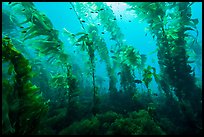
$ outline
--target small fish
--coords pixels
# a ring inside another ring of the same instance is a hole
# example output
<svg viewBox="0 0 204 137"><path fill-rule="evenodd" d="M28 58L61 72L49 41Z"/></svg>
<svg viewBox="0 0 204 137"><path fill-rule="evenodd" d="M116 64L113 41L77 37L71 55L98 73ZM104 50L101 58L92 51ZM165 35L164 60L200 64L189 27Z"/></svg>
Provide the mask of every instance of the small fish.
<svg viewBox="0 0 204 137"><path fill-rule="evenodd" d="M134 80L134 82L138 84L142 83L142 81L140 80Z"/></svg>
<svg viewBox="0 0 204 137"><path fill-rule="evenodd" d="M114 40L114 38L110 38L110 40Z"/></svg>
<svg viewBox="0 0 204 137"><path fill-rule="evenodd" d="M25 11L25 9L21 10L24 11Z"/></svg>
<svg viewBox="0 0 204 137"><path fill-rule="evenodd" d="M73 8L68 8L71 10Z"/></svg>
<svg viewBox="0 0 204 137"><path fill-rule="evenodd" d="M112 19L115 20L116 20L116 18Z"/></svg>
<svg viewBox="0 0 204 137"><path fill-rule="evenodd" d="M91 13L94 13L92 10Z"/></svg>
<svg viewBox="0 0 204 137"><path fill-rule="evenodd" d="M25 28L22 26L20 26L20 28Z"/></svg>
<svg viewBox="0 0 204 137"><path fill-rule="evenodd" d="M121 72L118 72L117 75L121 75Z"/></svg>
<svg viewBox="0 0 204 137"><path fill-rule="evenodd" d="M112 50L109 51L112 53L114 53L114 51Z"/></svg>
<svg viewBox="0 0 204 137"><path fill-rule="evenodd" d="M128 21L131 22L131 20Z"/></svg>
<svg viewBox="0 0 204 137"><path fill-rule="evenodd" d="M26 30L25 30L23 31L22 32L22 33L26 33Z"/></svg>
<svg viewBox="0 0 204 137"><path fill-rule="evenodd" d="M85 23L85 21L83 19L81 22Z"/></svg>
<svg viewBox="0 0 204 137"><path fill-rule="evenodd" d="M86 12L85 16L89 15L87 14Z"/></svg>
<svg viewBox="0 0 204 137"><path fill-rule="evenodd" d="M94 13L99 13L97 12L96 12Z"/></svg>
<svg viewBox="0 0 204 137"><path fill-rule="evenodd" d="M82 44L75 44L76 46L80 46Z"/></svg>
<svg viewBox="0 0 204 137"><path fill-rule="evenodd" d="M105 9L102 9L104 8L100 9L101 11Z"/></svg>
<svg viewBox="0 0 204 137"><path fill-rule="evenodd" d="M158 94L157 93L153 93L154 96L158 96Z"/></svg>
<svg viewBox="0 0 204 137"><path fill-rule="evenodd" d="M7 3L10 4L11 4L11 2Z"/></svg>
<svg viewBox="0 0 204 137"><path fill-rule="evenodd" d="M111 56L111 58L116 59L118 58L115 56Z"/></svg>
<svg viewBox="0 0 204 137"><path fill-rule="evenodd" d="M101 25L99 22L97 25Z"/></svg>
<svg viewBox="0 0 204 137"><path fill-rule="evenodd" d="M187 63L194 63L196 61L192 60L188 60Z"/></svg>
<svg viewBox="0 0 204 137"><path fill-rule="evenodd" d="M104 32L100 32L103 34L104 34Z"/></svg>
<svg viewBox="0 0 204 137"><path fill-rule="evenodd" d="M122 15L119 16L122 17Z"/></svg>

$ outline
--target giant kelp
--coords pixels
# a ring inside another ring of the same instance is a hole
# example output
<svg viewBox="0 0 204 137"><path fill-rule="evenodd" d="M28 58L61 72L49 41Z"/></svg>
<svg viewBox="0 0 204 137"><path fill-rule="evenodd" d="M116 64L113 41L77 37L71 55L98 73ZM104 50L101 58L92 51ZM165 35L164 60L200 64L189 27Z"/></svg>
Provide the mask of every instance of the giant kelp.
<svg viewBox="0 0 204 137"><path fill-rule="evenodd" d="M93 114L95 115L97 111L98 98L97 91L95 83L95 55L96 45L94 45L93 40L94 33L96 33L96 31L92 31L94 30L90 28L86 34L86 32L82 32L75 35L70 34L70 32L66 31L69 36L73 39L74 43L74 45L76 44L80 45L81 49L82 50L87 52L89 56L90 62L90 66L92 79L93 89ZM78 35L81 35L81 37L77 39L74 37Z"/></svg>
<svg viewBox="0 0 204 137"><path fill-rule="evenodd" d="M145 20L149 23L149 29L152 35L157 36L157 46L159 47L158 56L160 66L162 74L162 78L165 78L171 86L170 89L174 88L173 89L181 104L180 106L182 110L189 108L190 110L198 113L197 119L200 119L201 110L198 110L198 106L202 106L199 100L201 100L201 89L195 86L195 80L191 73L192 71L191 66L187 62L189 57L186 53L186 47L185 49L186 42L186 38L190 35L185 32L192 30L196 30L196 24L198 23L196 19L191 19L191 7L192 3L184 3L180 2L176 3L171 3L128 3L132 6L131 8L135 10L139 17L143 18ZM189 126L192 127L193 125L196 130L196 126L195 116L190 112L183 111L184 115L189 118L184 119L189 119ZM170 7L175 10L170 11ZM145 11L149 11L146 15ZM189 131L190 133L195 131Z"/></svg>
<svg viewBox="0 0 204 137"><path fill-rule="evenodd" d="M7 112L3 113L3 115L7 115L7 120L4 121L3 127L3 131L4 131L4 125L11 125L8 123L4 123L5 122L9 122L8 120L9 118L11 122L12 120L12 125L14 125L13 130L12 128L8 131L4 132L4 134L31 134L35 133L38 128L40 121L46 113L48 109L48 107L46 103L42 98L42 94L39 94L39 88L31 83L29 79L32 77L31 72L31 66L29 65L29 61L24 58L21 53L14 49L12 44L9 38L7 37L2 39L2 53L3 61L10 61L14 67L15 75L14 86L13 90L6 91L6 88L9 88L11 85L6 81L4 81L4 88L3 92L12 92L6 94L12 94L15 96L15 100L18 105L16 105L15 111L8 112L8 108L7 108ZM7 96L8 97L4 96L5 105L10 101L11 97ZM8 113L13 116L12 117L8 117ZM10 107L4 105L3 107Z"/></svg>
<svg viewBox="0 0 204 137"><path fill-rule="evenodd" d="M59 33L57 32L59 31L54 29L52 24L48 17L43 13L37 10L34 6L32 2L28 2L22 3L18 2L14 3L11 4L11 8L16 12L17 12L26 19L24 20L26 21L20 22L21 26L19 26L23 33L22 34L23 40L34 47L38 52L38 54L47 55L51 56L46 60L51 63L55 60L55 63L62 64L59 62L66 62L68 58L68 55L63 52L63 44L61 40L58 37ZM23 10L20 9L22 9L26 12L20 12Z"/></svg>
<svg viewBox="0 0 204 137"><path fill-rule="evenodd" d="M122 63L127 64L127 65L132 67L132 69L138 68L141 67L141 57L138 51L136 56L136 52L130 47L126 49L127 48L124 42L124 36L121 31L116 22L114 19L116 17L113 15L113 11L110 8L110 7L105 4L101 2L98 3L73 3L76 5L76 9L78 16L81 20L85 20L87 22L91 23L94 21L93 18L97 18L101 19L99 20L102 26L103 25L106 30L111 33L112 38L110 39L116 41L116 46L115 44L112 50L116 50L116 51L112 57L117 58L119 58L117 60L113 60L113 64L112 67L110 67L110 63L108 55L108 51L106 47L103 39L96 35L99 31L96 31L95 37L97 41L95 42L99 43L100 42L102 44L97 44L96 48L99 53L100 57L106 62L108 74L109 74L110 82L109 86L110 84L109 90L114 92L118 89L115 88L116 80L114 73L115 66L114 64L117 63ZM92 13L97 12L97 16L92 18L91 14L89 16L90 10ZM88 15L85 16L82 12L82 11L86 12ZM134 54L128 53L132 51L131 50L134 52ZM133 58L137 56L136 60ZM87 8L85 7L89 7L89 11ZM90 17L86 19L86 16ZM97 30L96 26L94 30ZM133 80L133 75L132 78Z"/></svg>
<svg viewBox="0 0 204 137"><path fill-rule="evenodd" d="M86 2L82 3L71 3L72 7L74 8L79 20L81 24L83 29L86 30L86 28L82 23L82 21L85 21L91 24L93 24L88 26L88 32L97 31L92 33L91 38L93 40L93 44L97 44L96 49L99 54L100 58L105 61L107 70L110 80L109 84L110 86L109 90L110 90L112 94L112 92L116 92L116 90L117 90L115 86L116 84L116 79L114 73L114 69L111 65L111 61L109 57L109 52L107 48L105 41L104 43L104 38L99 35L98 29L94 24L93 26L94 21L90 13L93 13L93 11L97 12L98 10L95 5L92 5L95 3L88 3ZM85 11L88 14L84 15L84 13ZM86 8L89 7L88 9ZM84 12L82 12L83 10ZM88 19L87 17L88 15Z"/></svg>
<svg viewBox="0 0 204 137"><path fill-rule="evenodd" d="M191 69L194 64L192 58L198 58L201 54L199 44L197 39L198 35L198 31L196 27L198 23L198 19L191 19L191 2L187 2L183 3L179 2L151 3L147 2L127 3L130 11L134 11L140 21L147 21L147 26L146 31L149 32L156 41L158 62L160 69L150 64L148 54L142 54L138 45L129 44L126 40L115 14L109 4L102 2L72 2L66 3L70 6L67 11L77 17L81 30L74 33L70 32L71 28L64 28L63 34L68 40L70 44L65 43L59 38L61 31L55 29L51 21L46 15L36 8L34 3L30 2L10 2L6 4L12 9L8 12L3 13L12 28L6 28L4 34L8 36L3 38L2 48L3 64L3 97L2 118L3 134L85 134L114 135L167 134L201 134L202 127L201 90L195 75L195 68ZM103 70L104 76L100 75ZM13 30L15 27L18 31ZM13 32L17 35L13 36ZM120 22L124 20L121 18Z"/></svg>
<svg viewBox="0 0 204 137"><path fill-rule="evenodd" d="M106 61L106 68L110 79L109 82L109 88L110 94L113 98L112 100L116 99L114 94L117 94L116 84L116 80L117 80L114 73L114 65L111 66L111 60L109 56L108 55L108 50L104 41L98 34L98 30L96 26L92 25L86 26L82 24L82 20L84 20L90 23L94 21L90 18L86 18L82 12L83 11L89 13L90 10L85 9L85 4L93 10L98 12L99 5L103 5L105 4L101 3L95 6L97 7L96 9L94 5L91 6L90 3L73 3L75 4L71 4L76 14L80 19L79 20L85 32L80 32L76 34L73 34L65 29L66 35L67 33L70 38L70 42L74 45L80 46L83 51L88 51L89 56L92 57L90 53L90 49L94 48L99 54L102 60ZM121 41L116 44L121 46L118 47L119 50L115 52L115 56L113 56L115 60L118 64L121 63L125 66L127 65L127 67L121 67L122 71L123 71L125 72L120 74L124 78L121 78L121 84L124 88L124 92L130 95L133 95L133 91L134 93L136 89L135 87L134 76L134 69L136 68L141 69L142 63L141 59L141 55L137 51L136 53L135 49L130 46L125 46L123 42L123 38L115 34L117 34L121 33L119 28L117 33L112 34L117 36L112 36L114 37L118 36L118 41L119 39ZM114 21L114 24L109 24L107 21L101 20L107 23L105 24L110 26L108 31L113 32L115 32L115 27L118 28ZM110 16L114 16L110 14L112 13L106 12L108 13L102 11L103 15ZM91 41L89 40L93 41L92 46L87 45L87 41ZM77 39L76 37L81 35L82 36ZM91 62L93 65L92 58L90 58ZM94 84L93 82L93 87L95 87ZM112 29L110 31L110 28L114 28ZM102 6L101 9L103 9ZM94 79L94 77L91 78Z"/></svg>

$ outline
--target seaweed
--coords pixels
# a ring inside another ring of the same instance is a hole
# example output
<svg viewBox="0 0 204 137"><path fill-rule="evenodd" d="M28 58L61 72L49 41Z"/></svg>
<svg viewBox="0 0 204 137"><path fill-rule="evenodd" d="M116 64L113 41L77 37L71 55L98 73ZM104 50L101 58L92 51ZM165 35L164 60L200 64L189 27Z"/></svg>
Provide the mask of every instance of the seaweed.
<svg viewBox="0 0 204 137"><path fill-rule="evenodd" d="M125 14L115 14L115 5L112 3L96 2L73 2L67 3L69 7L67 11L74 15L78 21L81 31L73 33L64 28L62 34L68 38L70 45L60 39L61 31L54 28L53 24L46 14L42 12L35 7L35 3L29 2L5 2L4 5L8 7L11 11L3 10L3 20L2 57L3 76L2 79L2 131L4 135L38 135L42 134L61 135L71 134L78 135L133 135L196 134L202 134L202 103L201 88L202 84L199 74L201 74L201 48L197 26L200 21L196 18L192 18L192 14L191 7L195 2L134 2L118 3L128 5L126 10L132 12L128 16L133 17L131 21L125 17ZM157 49L153 52L157 51L158 64L154 63L153 67L149 61L150 56L141 53L138 45L131 45L127 42L119 24L123 21L133 25L136 20L140 22L146 22L145 35L150 34L156 43ZM4 24L8 21L8 25Z"/></svg>
<svg viewBox="0 0 204 137"><path fill-rule="evenodd" d="M147 86L148 91L150 91L149 86L150 83L152 80L153 75L155 80L158 84L160 79L160 78L158 74L156 74L156 69L155 68L150 66L149 64L147 67L147 68L144 69L143 72L144 70L143 76L143 80L145 84L146 88ZM153 71L154 72L151 71L152 69Z"/></svg>
<svg viewBox="0 0 204 137"><path fill-rule="evenodd" d="M29 79L32 77L31 72L31 67L29 64L28 60L24 58L22 54L17 51L13 46L11 40L7 38L3 38L2 41L2 57L4 61L11 61L14 67L15 74L14 89L10 92L14 92L15 98L18 103L17 108L15 108L16 111L11 112L9 115L13 117L8 117L8 109L5 113L6 116L7 114L7 119L11 118L12 124L16 123L14 127L10 129L9 128L10 132L4 132L4 134L31 134L36 133L36 132L41 121L40 121L46 114L48 110L48 106L42 97L42 94L38 94L39 90L39 88L32 84ZM7 102L11 99L5 97L4 96L5 102ZM10 86L5 83L4 83L7 88ZM4 90L3 92L7 92L9 91ZM9 107L6 104L5 105L5 107ZM10 125L9 123L4 123ZM9 122L10 121L5 121L5 122Z"/></svg>
<svg viewBox="0 0 204 137"><path fill-rule="evenodd" d="M132 7L129 9L135 10L137 14L140 11L147 11L149 14L143 14L146 12L141 12L139 16L145 20L149 23L149 29L151 34L157 36L157 46L159 47L158 56L160 66L162 75L161 77L167 80L170 86L174 91L179 101L185 100L190 101L192 106L187 106L190 108L194 108L194 112L200 113L197 107L202 105L198 102L200 100L198 96L192 98L193 94L196 95L191 91L195 91L197 95L200 94L199 89L195 86L195 82L194 78L191 74L192 70L191 71L191 66L187 64L188 57L185 46L186 42L185 38L186 38L190 35L186 35L186 32L190 30L196 31L196 24L198 23L196 19L191 19L191 7L192 3L187 2L185 3L180 2L176 3L138 3L140 4L134 3L128 3ZM188 114L187 112L183 111L183 115L189 118L185 118L186 119L194 119L194 116L189 117ZM175 9L174 13L170 12L166 13L169 6ZM196 132L195 126L191 125L193 122L189 122L189 126L193 128L194 127ZM189 130L184 132L194 133ZM168 20L170 20L170 24L166 24ZM170 89L164 92L172 92ZM168 19L169 15L172 18ZM198 116L196 120L200 119ZM160 8L164 6L166 8ZM194 120L194 125L196 123ZM164 83L161 85L164 86ZM148 79L147 82L148 84ZM165 89L167 88L162 88Z"/></svg>
<svg viewBox="0 0 204 137"><path fill-rule="evenodd" d="M91 38L92 33L95 33L91 31L88 31L88 33L82 32L78 33L74 35L70 34L70 32L66 30L65 30L69 35L70 37L71 35L74 42L75 40L74 45L76 44L80 45L82 51L83 50L87 52L89 56L91 66L90 64L90 66L92 78L93 92L93 107L92 111L93 115L97 115L96 114L98 111L98 106L97 108L99 101L99 100L95 82L95 54L96 46L92 41L92 36ZM83 35L77 39L77 38L74 37L79 36L81 35Z"/></svg>
<svg viewBox="0 0 204 137"><path fill-rule="evenodd" d="M57 59L60 60L60 62L63 62L63 64L67 62L68 56L65 52L64 54L63 45L62 41L58 38L59 32L53 28L53 25L49 18L43 13L37 10L32 2L25 2L27 3L21 2L16 2L18 3L13 3L10 5L13 10L18 12L22 15L25 16L26 20L23 22L21 22L21 25L25 25L29 23L26 28L22 27L23 32L26 34L22 33L24 40L23 39L24 43L26 41L27 42L35 48L40 53L44 55L49 55L52 57L56 58L56 60L51 61L50 63L54 63L52 62L54 61L59 64L61 63L57 62ZM25 8L25 12L21 12L19 10L21 9L15 7L18 6ZM48 58L48 62L50 61Z"/></svg>
<svg viewBox="0 0 204 137"><path fill-rule="evenodd" d="M166 132L162 131L158 124L155 123L151 118L147 111L143 110L138 111L140 112L134 112L136 111L129 113L127 117L122 117L121 115L114 112L109 111L104 114L98 114L94 117L92 117L89 119L85 119L74 123L68 127L62 130L59 134L62 135L68 135L66 134L75 135L91 135L95 134L96 135L100 134L105 135L142 135L154 135L152 134L164 135L165 133Z"/></svg>

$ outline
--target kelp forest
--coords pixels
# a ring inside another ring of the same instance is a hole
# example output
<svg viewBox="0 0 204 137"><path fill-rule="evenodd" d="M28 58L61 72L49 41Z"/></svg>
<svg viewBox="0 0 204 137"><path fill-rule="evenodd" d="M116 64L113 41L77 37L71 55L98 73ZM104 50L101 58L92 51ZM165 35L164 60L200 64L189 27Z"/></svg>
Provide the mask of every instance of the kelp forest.
<svg viewBox="0 0 204 137"><path fill-rule="evenodd" d="M70 15L63 22L73 27L64 26L59 29L53 19L58 20L64 15L58 14L58 10L53 11L58 19L52 18L45 13L46 6L42 12L37 6L42 2L2 2L2 135L9 135L188 135L202 135L202 40L197 37L203 32L197 27L201 20L192 17L192 7L199 2L118 2L126 6L125 10L116 9L120 12L128 13L129 19L121 13L117 15L114 9L118 7L116 3L102 2L63 2L66 8L64 14ZM139 41L146 41L142 38L149 37L154 42L155 50L148 54L140 49L142 46L146 50L153 45L144 46ZM133 24L130 29L142 29L145 35L136 30L126 34L119 23L128 28L128 24L138 21L145 23L145 27ZM136 42L132 44L127 37L131 34L131 40ZM64 9L56 6L55 9ZM150 58L154 59L152 63Z"/></svg>

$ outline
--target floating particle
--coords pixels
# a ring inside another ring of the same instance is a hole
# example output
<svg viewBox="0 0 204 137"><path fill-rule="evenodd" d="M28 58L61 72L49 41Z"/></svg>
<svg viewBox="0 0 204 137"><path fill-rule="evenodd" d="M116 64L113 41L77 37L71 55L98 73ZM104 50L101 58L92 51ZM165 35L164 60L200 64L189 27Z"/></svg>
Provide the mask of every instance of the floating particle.
<svg viewBox="0 0 204 137"><path fill-rule="evenodd" d="M71 10L73 8L68 8Z"/></svg>
<svg viewBox="0 0 204 137"><path fill-rule="evenodd" d="M131 22L131 20L128 21Z"/></svg>

